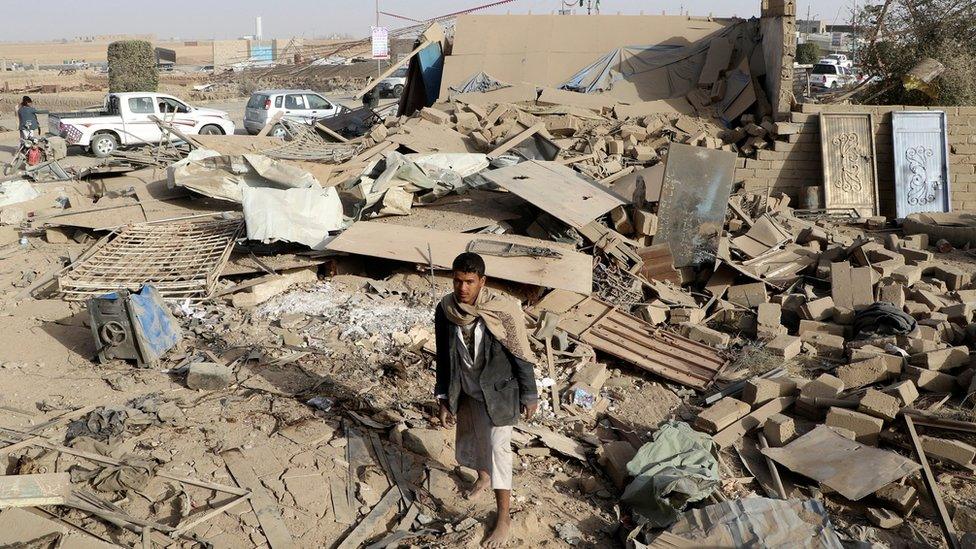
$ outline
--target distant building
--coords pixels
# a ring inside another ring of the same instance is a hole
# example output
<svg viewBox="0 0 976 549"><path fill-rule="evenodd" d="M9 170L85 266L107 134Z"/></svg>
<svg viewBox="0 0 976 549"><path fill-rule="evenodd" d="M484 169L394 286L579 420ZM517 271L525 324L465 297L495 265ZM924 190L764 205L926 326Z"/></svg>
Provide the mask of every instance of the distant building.
<svg viewBox="0 0 976 549"><path fill-rule="evenodd" d="M801 34L822 34L827 32L827 25L821 20L797 20L797 31Z"/></svg>

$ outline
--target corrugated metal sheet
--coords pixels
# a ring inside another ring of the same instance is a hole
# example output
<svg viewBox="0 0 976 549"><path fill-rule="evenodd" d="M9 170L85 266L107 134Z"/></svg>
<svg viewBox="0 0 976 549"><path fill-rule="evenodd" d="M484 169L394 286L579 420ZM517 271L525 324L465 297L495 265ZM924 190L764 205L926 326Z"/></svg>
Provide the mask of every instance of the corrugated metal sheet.
<svg viewBox="0 0 976 549"><path fill-rule="evenodd" d="M598 299L566 291L556 290L551 292L528 312L538 318L544 310L560 315L558 327L601 351L626 361L664 378L702 391L712 384L728 363L724 354L709 346L657 328Z"/></svg>
<svg viewBox="0 0 976 549"><path fill-rule="evenodd" d="M906 111L892 113L897 218L903 218L912 213L927 212L947 212L951 210L949 190L947 123L946 113L939 111Z"/></svg>
<svg viewBox="0 0 976 549"><path fill-rule="evenodd" d="M821 113L820 118L822 157L824 173L824 200L826 208L855 208L861 215L870 216L878 214L877 169L873 128L873 116L869 114L861 114Z"/></svg>

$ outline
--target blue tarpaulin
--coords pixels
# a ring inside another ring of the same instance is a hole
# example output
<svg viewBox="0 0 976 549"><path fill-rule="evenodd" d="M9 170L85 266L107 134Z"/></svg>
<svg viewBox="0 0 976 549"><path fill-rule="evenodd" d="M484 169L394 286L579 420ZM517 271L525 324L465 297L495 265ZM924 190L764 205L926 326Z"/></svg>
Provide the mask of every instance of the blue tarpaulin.
<svg viewBox="0 0 976 549"><path fill-rule="evenodd" d="M128 301L125 306L132 321L137 346L142 357L142 363L151 364L155 362L166 352L182 340L182 334L179 324L165 303L157 290L152 285L144 285L139 292L128 295ZM99 297L98 300L115 301L122 299L118 293L113 292Z"/></svg>

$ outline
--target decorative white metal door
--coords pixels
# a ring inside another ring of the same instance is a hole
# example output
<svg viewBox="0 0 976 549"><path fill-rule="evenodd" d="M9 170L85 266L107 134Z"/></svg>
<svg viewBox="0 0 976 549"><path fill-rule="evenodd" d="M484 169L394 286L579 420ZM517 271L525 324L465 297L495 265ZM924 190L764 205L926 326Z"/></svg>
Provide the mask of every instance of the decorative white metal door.
<svg viewBox="0 0 976 549"><path fill-rule="evenodd" d="M897 218L903 218L915 212L947 212L951 210L949 188L947 128L946 112L937 111L904 111L892 113L893 143Z"/></svg>

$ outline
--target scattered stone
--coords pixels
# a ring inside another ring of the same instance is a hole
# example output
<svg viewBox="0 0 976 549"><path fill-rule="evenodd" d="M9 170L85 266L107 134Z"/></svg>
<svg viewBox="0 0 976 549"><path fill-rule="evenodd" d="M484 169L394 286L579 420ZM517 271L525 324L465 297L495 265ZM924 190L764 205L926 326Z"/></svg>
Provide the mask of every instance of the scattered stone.
<svg viewBox="0 0 976 549"><path fill-rule="evenodd" d="M809 399L820 398L837 398L840 393L844 391L845 385L843 381L837 377L826 373L805 384L800 391L801 396Z"/></svg>
<svg viewBox="0 0 976 549"><path fill-rule="evenodd" d="M754 407L780 397L790 396L796 392L797 388L796 382L788 378L783 378L767 379L763 378L747 381L742 394L742 400Z"/></svg>
<svg viewBox="0 0 976 549"><path fill-rule="evenodd" d="M917 491L914 487L896 484L892 483L875 492L875 496L888 506L903 514L907 514L918 502L918 495Z"/></svg>
<svg viewBox="0 0 976 549"><path fill-rule="evenodd" d="M858 411L863 413L889 421L894 421L901 407L898 398L874 389L869 389L861 399L858 406Z"/></svg>
<svg viewBox="0 0 976 549"><path fill-rule="evenodd" d="M902 407L907 406L914 402L918 398L919 393L914 383L910 380L905 380L900 382L886 391L885 392L889 393L898 398Z"/></svg>
<svg viewBox="0 0 976 549"><path fill-rule="evenodd" d="M748 414L751 409L749 404L730 397L725 397L700 413L695 420L695 427L700 430L714 434Z"/></svg>
<svg viewBox="0 0 976 549"><path fill-rule="evenodd" d="M233 376L233 371L226 366L209 362L198 362L190 365L187 373L186 382L188 388L196 390L202 390L209 391L218 390L226 387L231 383Z"/></svg>
<svg viewBox="0 0 976 549"><path fill-rule="evenodd" d="M770 446L777 447L783 446L796 437L796 429L794 419L783 414L774 414L768 418L763 427L763 432Z"/></svg>
<svg viewBox="0 0 976 549"><path fill-rule="evenodd" d="M766 348L771 354L781 357L785 360L790 360L799 354L802 348L802 342L799 337L784 334L780 334L767 343Z"/></svg>
<svg viewBox="0 0 976 549"><path fill-rule="evenodd" d="M972 463L975 456L976 458L976 447L958 440L953 440L922 435L921 440L922 446L927 456L935 457L944 461L955 463L967 468L972 468Z"/></svg>

